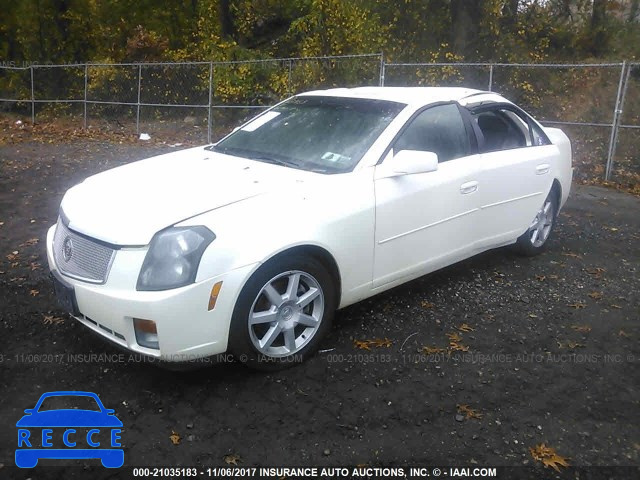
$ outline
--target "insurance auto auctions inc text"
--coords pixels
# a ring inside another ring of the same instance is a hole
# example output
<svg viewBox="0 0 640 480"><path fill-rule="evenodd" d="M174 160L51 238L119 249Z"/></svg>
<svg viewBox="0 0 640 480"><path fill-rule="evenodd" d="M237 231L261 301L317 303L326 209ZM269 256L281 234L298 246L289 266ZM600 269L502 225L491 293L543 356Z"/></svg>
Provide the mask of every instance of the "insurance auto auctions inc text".
<svg viewBox="0 0 640 480"><path fill-rule="evenodd" d="M210 477L224 477L265 478L337 478L341 479L354 478L406 478L461 477L497 477L497 468L476 467L472 468L462 467L356 467L279 467L222 467L206 469Z"/></svg>

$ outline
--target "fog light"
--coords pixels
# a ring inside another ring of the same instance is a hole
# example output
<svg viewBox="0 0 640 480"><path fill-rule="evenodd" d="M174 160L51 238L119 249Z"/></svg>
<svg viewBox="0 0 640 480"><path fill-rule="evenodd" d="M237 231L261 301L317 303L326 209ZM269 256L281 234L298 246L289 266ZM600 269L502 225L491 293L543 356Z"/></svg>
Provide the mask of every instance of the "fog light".
<svg viewBox="0 0 640 480"><path fill-rule="evenodd" d="M223 282L221 281L216 283L213 287L211 291L210 296L208 307L208 311L209 311L213 310L216 304L218 296L222 286Z"/></svg>
<svg viewBox="0 0 640 480"><path fill-rule="evenodd" d="M159 346L156 323L154 321L135 318L133 320L136 340L139 345L148 348L159 349Z"/></svg>

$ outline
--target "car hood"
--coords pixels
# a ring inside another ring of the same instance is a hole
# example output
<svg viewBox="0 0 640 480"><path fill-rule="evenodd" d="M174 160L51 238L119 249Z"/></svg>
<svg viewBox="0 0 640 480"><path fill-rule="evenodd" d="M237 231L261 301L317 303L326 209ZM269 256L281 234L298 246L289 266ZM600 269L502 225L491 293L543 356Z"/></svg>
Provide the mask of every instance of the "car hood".
<svg viewBox="0 0 640 480"><path fill-rule="evenodd" d="M16 424L17 427L121 427L123 424L117 417L96 411L82 410L51 410L23 416Z"/></svg>
<svg viewBox="0 0 640 480"><path fill-rule="evenodd" d="M157 231L199 214L269 192L300 185L310 178L324 176L319 174L216 153L198 147L155 157L118 167L87 178L84 182L73 187L64 196L61 206L72 230L112 244L131 246L148 244Z"/></svg>

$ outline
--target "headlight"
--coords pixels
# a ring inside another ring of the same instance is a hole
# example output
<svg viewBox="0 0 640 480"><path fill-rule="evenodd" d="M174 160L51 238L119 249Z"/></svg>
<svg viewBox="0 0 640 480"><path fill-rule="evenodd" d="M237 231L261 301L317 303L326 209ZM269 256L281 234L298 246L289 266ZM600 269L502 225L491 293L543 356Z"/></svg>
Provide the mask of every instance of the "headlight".
<svg viewBox="0 0 640 480"><path fill-rule="evenodd" d="M200 260L207 246L215 239L215 235L203 225L193 227L172 227L159 232L152 239L138 278L136 289L144 291L157 291L181 287L193 283L195 279Z"/></svg>

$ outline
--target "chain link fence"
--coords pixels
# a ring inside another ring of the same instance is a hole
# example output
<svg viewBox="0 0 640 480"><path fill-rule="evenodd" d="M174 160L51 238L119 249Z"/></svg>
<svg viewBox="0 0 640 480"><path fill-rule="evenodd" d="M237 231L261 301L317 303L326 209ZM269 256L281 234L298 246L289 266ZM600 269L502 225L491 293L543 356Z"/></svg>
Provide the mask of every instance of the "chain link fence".
<svg viewBox="0 0 640 480"><path fill-rule="evenodd" d="M206 62L34 65L19 67L0 66L0 109L30 117L31 121L66 118L82 124L83 128L90 126L106 126L158 136L186 137L201 142L210 142L240 121L298 92L311 89L379 84L383 54L271 59L242 61Z"/></svg>
<svg viewBox="0 0 640 480"><path fill-rule="evenodd" d="M596 178L618 181L640 183L640 136L638 110L640 99L640 64L621 63L581 64L455 63L388 63L384 65L385 86L462 86L498 92L524 108L545 125L561 127L572 140L576 179L586 181Z"/></svg>
<svg viewBox="0 0 640 480"><path fill-rule="evenodd" d="M615 163L611 170L614 179L623 178L640 186L640 63L629 63L621 89L620 100L618 111L617 122L619 127L612 137L612 146Z"/></svg>
<svg viewBox="0 0 640 480"><path fill-rule="evenodd" d="M293 94L310 89L372 85L391 86L462 86L498 92L520 105L545 124L563 128L572 140L577 180L590 180L595 178L640 184L640 63L560 64L452 63L385 63L382 53L331 57L289 58L220 62L39 65L0 67L0 109L37 120L65 119L87 128L118 128L123 131L145 133L162 138L187 138L194 141L211 142L245 119Z"/></svg>

